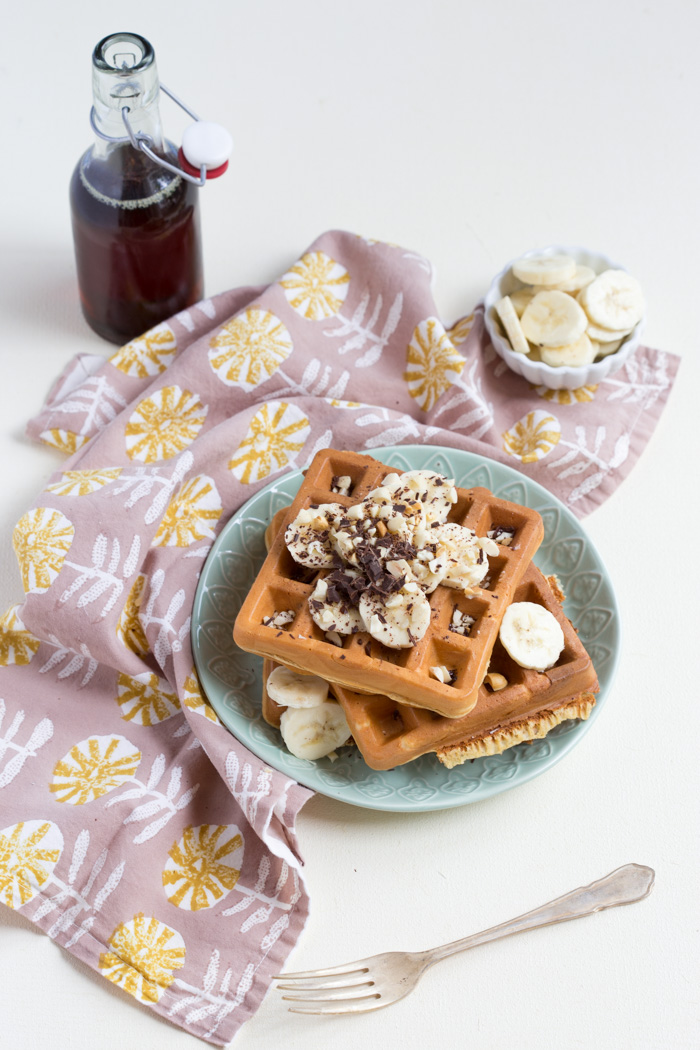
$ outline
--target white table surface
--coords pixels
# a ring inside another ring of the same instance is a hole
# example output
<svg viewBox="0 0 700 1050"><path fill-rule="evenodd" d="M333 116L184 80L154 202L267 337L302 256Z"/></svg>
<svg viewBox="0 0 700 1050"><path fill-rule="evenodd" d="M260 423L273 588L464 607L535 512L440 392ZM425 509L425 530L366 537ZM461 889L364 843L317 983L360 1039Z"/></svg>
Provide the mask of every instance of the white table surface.
<svg viewBox="0 0 700 1050"><path fill-rule="evenodd" d="M586 4L394 0L233 2L144 2L125 14L103 0L13 5L13 24L5 28L0 65L3 106L0 406L0 606L23 597L11 543L11 529L60 460L24 437L24 421L37 410L53 377L75 351L110 352L80 319L66 194L72 166L89 143L90 52L101 36L119 29L141 32L155 45L162 80L206 117L226 123L237 141L231 172L202 193L207 292L272 279L321 231L335 226L406 245L430 257L437 269L437 302L447 321L469 310L507 258L551 242L588 245L622 261L642 281L648 300L647 342L683 356L682 370L656 432L629 479L585 524L611 571L623 618L624 646L619 673L602 717L568 758L535 781L487 801L438 814L378 814L315 796L300 814L299 831L312 903L311 919L290 961L295 969L323 965L391 948L420 949L495 924L632 860L654 866L658 876L652 896L641 904L493 944L441 963L410 998L384 1012L334 1021L289 1015L274 991L234 1041L237 1050L266 1047L343 1050L361 1045L518 1050L687 1047L697 1046L698 615L698 333L699 7L690 0L591 0ZM194 1048L197 1044L58 948L19 914L0 910L0 1023L3 1048ZM178 140L186 119L165 99L162 112L169 136Z"/></svg>

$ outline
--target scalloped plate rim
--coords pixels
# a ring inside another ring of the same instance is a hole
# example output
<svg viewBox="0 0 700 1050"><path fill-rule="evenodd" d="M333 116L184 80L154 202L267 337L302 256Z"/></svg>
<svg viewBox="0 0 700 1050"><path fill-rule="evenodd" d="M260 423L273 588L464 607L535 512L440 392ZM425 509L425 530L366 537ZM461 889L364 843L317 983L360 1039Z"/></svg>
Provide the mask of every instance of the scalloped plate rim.
<svg viewBox="0 0 700 1050"><path fill-rule="evenodd" d="M248 749L272 767L321 794L360 808L399 813L424 812L454 808L483 800L526 783L550 769L571 751L597 720L613 685L622 647L619 611L610 576L595 546L571 511L552 493L526 475L506 465L463 450L434 445L407 445L365 449L365 453L384 461L393 455L408 456L411 462L432 460L441 453L460 468L449 472L464 477L482 465L493 472L496 493L517 482L524 485L528 504L536 509L555 508L558 512L556 537L543 541L543 548L562 539L583 539L584 547L573 573L581 572L581 559L592 560L592 568L600 572L611 618L612 637L608 664L599 675L601 691L590 717L561 736L548 734L551 751L544 759L518 763L518 751L529 746L525 743L500 755L475 760L451 771L442 766L434 755L426 755L412 763L386 771L371 770L354 750L347 749L335 764L313 764L300 768L281 744L251 738L250 727L257 725L223 705L223 693L230 694L231 686L224 690L221 681L209 673L199 639L204 622L218 618L205 608L207 587L222 584L215 575L218 557L227 553L239 553L231 546L246 517L264 525L266 516L257 510L264 500L279 494L281 489L291 499L301 483L302 470L287 471L257 491L230 517L218 535L202 567L193 605L191 640L195 666L203 691L225 727ZM416 778L435 790L424 802L411 802L399 792L408 792ZM361 786L373 777L391 789L391 795L373 799L364 793ZM469 781L478 781L478 786L463 793L450 791L449 783L468 768L470 772ZM498 779L498 768L504 757L517 767L508 778ZM330 784L319 773L339 773L338 784ZM244 699L258 710L260 701L243 689ZM554 571L547 566L547 556L539 560L546 571ZM576 609L577 618L581 617L587 606ZM252 688L257 688L259 668ZM570 535L559 535L563 527Z"/></svg>

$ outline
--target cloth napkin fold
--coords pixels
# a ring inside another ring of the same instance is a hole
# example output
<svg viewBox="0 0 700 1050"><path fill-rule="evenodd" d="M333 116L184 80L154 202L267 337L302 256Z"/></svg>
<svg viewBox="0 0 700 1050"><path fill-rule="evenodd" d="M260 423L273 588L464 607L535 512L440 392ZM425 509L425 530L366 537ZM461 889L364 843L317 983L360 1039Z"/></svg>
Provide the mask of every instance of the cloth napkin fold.
<svg viewBox="0 0 700 1050"><path fill-rule="evenodd" d="M28 432L71 456L15 527L13 537L26 597L0 620L0 898L101 974L194 1035L223 1046L255 1010L302 931L309 910L294 819L310 793L254 757L222 726L198 684L190 643L190 615L197 579L214 538L233 511L280 472L305 466L320 447L369 451L383 445L415 442L463 448L504 462L544 484L580 516L608 497L639 457L663 408L679 364L676 356L641 347L621 371L596 387L557 393L532 387L508 370L489 344L480 307L448 328L440 321L431 291L431 265L417 253L343 232L328 232L321 237L271 286L231 290L184 311L105 358L80 355L65 368Z"/></svg>

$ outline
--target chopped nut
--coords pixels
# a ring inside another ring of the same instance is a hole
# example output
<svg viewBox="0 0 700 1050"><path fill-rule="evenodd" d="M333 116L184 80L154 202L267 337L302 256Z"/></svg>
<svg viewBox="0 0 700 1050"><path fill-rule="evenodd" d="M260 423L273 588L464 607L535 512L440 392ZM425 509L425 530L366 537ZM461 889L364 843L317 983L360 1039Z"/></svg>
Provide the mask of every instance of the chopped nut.
<svg viewBox="0 0 700 1050"><path fill-rule="evenodd" d="M321 531L329 528L329 523L326 517L321 515L317 515L311 522L311 528L316 531Z"/></svg>
<svg viewBox="0 0 700 1050"><path fill-rule="evenodd" d="M476 622L474 617L462 612L457 605L453 610L451 621L449 628L451 632L469 636L472 625Z"/></svg>
<svg viewBox="0 0 700 1050"><path fill-rule="evenodd" d="M352 485L352 481L351 476L343 475L341 476L333 476L331 486L331 491L337 494L348 496Z"/></svg>
<svg viewBox="0 0 700 1050"><path fill-rule="evenodd" d="M386 526L383 521L377 521L376 531L379 536L384 536L387 534L387 530Z"/></svg>
<svg viewBox="0 0 700 1050"><path fill-rule="evenodd" d="M293 622L295 615L293 610L277 610L269 617L262 618L262 625L277 628L285 626Z"/></svg>
<svg viewBox="0 0 700 1050"><path fill-rule="evenodd" d="M443 665L430 667L430 674L436 679L444 684L450 684L451 678L451 673L447 667Z"/></svg>
<svg viewBox="0 0 700 1050"><path fill-rule="evenodd" d="M491 689L493 691L499 691L508 685L508 680L501 674L493 672L490 672L485 675L484 681Z"/></svg>
<svg viewBox="0 0 700 1050"><path fill-rule="evenodd" d="M495 526L487 532L487 537L491 539L502 546L510 546L515 536L515 528L507 526Z"/></svg>
<svg viewBox="0 0 700 1050"><path fill-rule="evenodd" d="M338 647L343 647L343 641L340 635L337 631L327 631L325 634L325 639L329 642Z"/></svg>

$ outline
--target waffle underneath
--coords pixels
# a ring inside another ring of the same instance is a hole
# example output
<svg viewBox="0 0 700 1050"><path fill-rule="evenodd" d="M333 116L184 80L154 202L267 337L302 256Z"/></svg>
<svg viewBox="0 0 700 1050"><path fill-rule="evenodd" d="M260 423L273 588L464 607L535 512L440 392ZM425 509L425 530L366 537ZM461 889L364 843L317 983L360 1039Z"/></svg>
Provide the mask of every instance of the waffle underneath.
<svg viewBox="0 0 700 1050"><path fill-rule="evenodd" d="M494 646L489 670L504 676L508 684L495 693L485 683L480 686L477 705L467 715L453 719L397 702L382 694L366 695L332 683L331 690L343 708L355 742L368 766L380 771L401 765L429 752L435 752L445 766L452 767L472 758L498 753L518 743L543 736L562 721L574 718L587 718L594 706L598 683L591 660L572 625L561 608L562 595L555 580L549 581L531 564L515 592L514 601L530 601L543 605L556 617L564 632L565 646L555 666L544 673L522 668L509 657L498 640ZM283 709L263 693L263 715L270 724L278 726ZM274 663L266 660L264 674L265 681Z"/></svg>

